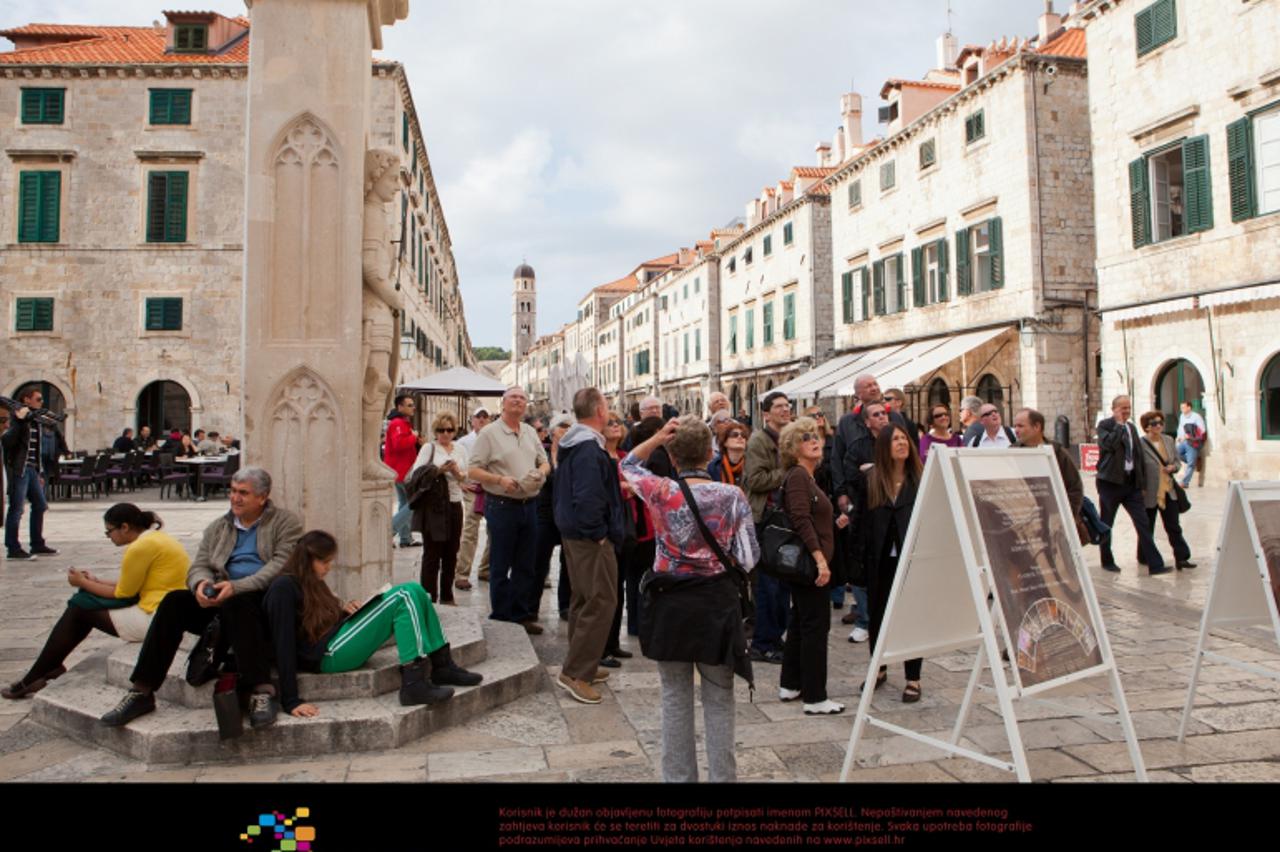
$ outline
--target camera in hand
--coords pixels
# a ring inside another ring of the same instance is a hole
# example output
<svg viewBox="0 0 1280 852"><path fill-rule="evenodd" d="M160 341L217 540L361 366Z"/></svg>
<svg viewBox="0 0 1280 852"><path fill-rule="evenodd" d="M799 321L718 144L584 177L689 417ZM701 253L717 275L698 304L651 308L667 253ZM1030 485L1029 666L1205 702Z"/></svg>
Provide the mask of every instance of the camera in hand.
<svg viewBox="0 0 1280 852"><path fill-rule="evenodd" d="M203 589L203 593L206 598L211 599L217 598L219 593L213 584L206 584Z"/></svg>

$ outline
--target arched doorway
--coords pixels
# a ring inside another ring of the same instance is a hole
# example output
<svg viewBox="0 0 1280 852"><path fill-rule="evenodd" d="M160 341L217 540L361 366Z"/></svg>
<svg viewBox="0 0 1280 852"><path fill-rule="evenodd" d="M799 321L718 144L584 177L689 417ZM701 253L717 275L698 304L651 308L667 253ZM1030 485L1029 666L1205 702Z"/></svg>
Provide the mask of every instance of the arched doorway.
<svg viewBox="0 0 1280 852"><path fill-rule="evenodd" d="M753 382L748 384L746 396L746 407L749 424L754 430L760 421L758 408L759 404L756 392L756 384Z"/></svg>
<svg viewBox="0 0 1280 852"><path fill-rule="evenodd" d="M1155 385L1155 409L1165 413L1165 432L1175 436L1180 415L1180 404L1184 401L1188 401L1197 413L1204 414L1203 399L1205 388L1201 375L1194 365L1186 359L1177 359L1164 367L1158 374ZM1135 417L1141 413L1135 405Z"/></svg>
<svg viewBox="0 0 1280 852"><path fill-rule="evenodd" d="M999 406L1004 404L1004 389L998 378L989 373L982 376L977 383L975 395L987 403Z"/></svg>
<svg viewBox="0 0 1280 852"><path fill-rule="evenodd" d="M946 405L950 409L951 401L951 397L950 390L945 380L939 377L932 380L929 385L928 390L928 405L930 409L935 405Z"/></svg>
<svg viewBox="0 0 1280 852"><path fill-rule="evenodd" d="M742 407L741 402L741 396L738 385L735 384L731 387L729 396L731 412L734 418L738 417Z"/></svg>
<svg viewBox="0 0 1280 852"><path fill-rule="evenodd" d="M188 432L192 430L191 401L186 389L176 382L161 380L147 384L138 395L136 407L137 412L135 426L139 429L144 425L151 427L153 434L166 434L173 429Z"/></svg>
<svg viewBox="0 0 1280 852"><path fill-rule="evenodd" d="M51 383L41 380L27 381L19 386L14 394L14 399L21 400L22 396L31 389L39 390L44 400L43 407L59 414L64 414L66 410L66 401L61 391Z"/></svg>
<svg viewBox="0 0 1280 852"><path fill-rule="evenodd" d="M1280 440L1280 353L1270 359L1261 374L1259 391L1260 437L1266 440Z"/></svg>

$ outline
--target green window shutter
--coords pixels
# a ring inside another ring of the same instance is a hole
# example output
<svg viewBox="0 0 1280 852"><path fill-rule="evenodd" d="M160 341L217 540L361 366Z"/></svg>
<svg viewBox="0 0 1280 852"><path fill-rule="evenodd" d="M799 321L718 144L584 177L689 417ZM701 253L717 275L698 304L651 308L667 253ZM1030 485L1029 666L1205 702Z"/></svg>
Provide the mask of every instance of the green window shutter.
<svg viewBox="0 0 1280 852"><path fill-rule="evenodd" d="M1213 206L1211 185L1209 139L1207 135L1186 139L1183 143L1183 162L1186 205L1187 234L1208 230L1213 227Z"/></svg>
<svg viewBox="0 0 1280 852"><path fill-rule="evenodd" d="M895 270L896 274L897 312L901 312L907 310L906 295L904 257L903 253L899 252L896 256Z"/></svg>
<svg viewBox="0 0 1280 852"><path fill-rule="evenodd" d="M851 270L843 273L841 277L842 299L842 315L844 324L850 324L853 320L853 285L852 280L853 274Z"/></svg>
<svg viewBox="0 0 1280 852"><path fill-rule="evenodd" d="M43 115L43 98L40 90L30 89L23 89L21 93L21 123L26 124L41 123Z"/></svg>
<svg viewBox="0 0 1280 852"><path fill-rule="evenodd" d="M864 266L861 270L861 296L862 318L864 321L869 319L871 315L870 311L871 295L871 283L869 270Z"/></svg>
<svg viewBox="0 0 1280 852"><path fill-rule="evenodd" d="M18 242L34 242L55 243L59 241L60 227L60 173L55 171L20 173L19 194Z"/></svg>
<svg viewBox="0 0 1280 852"><path fill-rule="evenodd" d="M146 242L164 242L165 228L165 204L167 197L167 173L161 172L151 172L148 176L148 208L146 224Z"/></svg>
<svg viewBox="0 0 1280 852"><path fill-rule="evenodd" d="M860 179L850 183L848 190L848 207L855 207L861 203L861 191Z"/></svg>
<svg viewBox="0 0 1280 852"><path fill-rule="evenodd" d="M947 286L948 270L948 243L944 236L936 241L936 246L938 266L938 302L948 301L949 297Z"/></svg>
<svg viewBox="0 0 1280 852"><path fill-rule="evenodd" d="M145 328L149 331L174 331L182 329L182 298L167 298L147 298L145 309Z"/></svg>
<svg viewBox="0 0 1280 852"><path fill-rule="evenodd" d="M783 235L784 245L790 245L793 241L793 228L791 223L785 223L783 230Z"/></svg>
<svg viewBox="0 0 1280 852"><path fill-rule="evenodd" d="M767 346L773 343L773 302L764 304L762 317L763 327L763 344Z"/></svg>
<svg viewBox="0 0 1280 852"><path fill-rule="evenodd" d="M695 335L695 356L694 354L695 361L701 360L701 341L700 328L696 328L694 333Z"/></svg>
<svg viewBox="0 0 1280 852"><path fill-rule="evenodd" d="M154 125L189 125L191 114L191 90L171 89L151 89L150 94L150 123Z"/></svg>
<svg viewBox="0 0 1280 852"><path fill-rule="evenodd" d="M409 151L409 122L407 112L402 113L402 146L405 151Z"/></svg>
<svg viewBox="0 0 1280 852"><path fill-rule="evenodd" d="M1252 119L1245 117L1227 126L1228 167L1232 221L1237 222L1256 216L1255 178L1252 152L1253 148Z"/></svg>
<svg viewBox="0 0 1280 852"><path fill-rule="evenodd" d="M1150 198L1148 187L1148 174L1146 157L1141 157L1129 163L1131 221L1132 225L1132 242L1135 249L1147 245L1151 242L1151 221Z"/></svg>
<svg viewBox="0 0 1280 852"><path fill-rule="evenodd" d="M876 316L884 315L886 311L885 299L884 262L881 259L873 264L873 286L874 312Z"/></svg>
<svg viewBox="0 0 1280 852"><path fill-rule="evenodd" d="M737 315L731 315L729 319L729 354L737 354Z"/></svg>
<svg viewBox="0 0 1280 852"><path fill-rule="evenodd" d="M15 330L28 332L53 331L53 321L54 299L41 297L39 298L20 298L16 300Z"/></svg>
<svg viewBox="0 0 1280 852"><path fill-rule="evenodd" d="M925 284L923 264L923 248L916 247L911 250L912 266L913 290L914 303L916 307L923 307L926 303L927 297Z"/></svg>
<svg viewBox="0 0 1280 852"><path fill-rule="evenodd" d="M64 107L65 89L57 88L23 88L21 94L20 118L22 124L52 124L59 125L64 122Z"/></svg>
<svg viewBox="0 0 1280 852"><path fill-rule="evenodd" d="M186 232L188 174L184 172L170 172L168 182L166 204L165 242L186 242Z"/></svg>
<svg viewBox="0 0 1280 852"><path fill-rule="evenodd" d="M749 309L746 313L745 324L746 322L745 335L746 339L745 344L745 348L749 351L754 348L754 309Z"/></svg>
<svg viewBox="0 0 1280 852"><path fill-rule="evenodd" d="M1000 217L995 217L988 222L989 233L989 264L991 280L991 289L1003 288L1004 278L1002 243L1002 221Z"/></svg>
<svg viewBox="0 0 1280 852"><path fill-rule="evenodd" d="M1176 0L1159 0L1135 15L1135 37L1137 53L1140 56L1174 39L1177 34Z"/></svg>
<svg viewBox="0 0 1280 852"><path fill-rule="evenodd" d="M763 256L769 256L772 250L771 245L771 235L766 235L763 239Z"/></svg>
<svg viewBox="0 0 1280 852"><path fill-rule="evenodd" d="M1154 48L1154 42L1152 20L1152 9L1150 7L1139 12L1135 16L1135 34L1137 54L1140 56Z"/></svg>
<svg viewBox="0 0 1280 852"><path fill-rule="evenodd" d="M789 294L784 297L784 340L794 340L796 336L795 294Z"/></svg>
<svg viewBox="0 0 1280 852"><path fill-rule="evenodd" d="M969 259L970 234L968 228L961 228L956 231L955 237L956 253L956 287L958 296L968 296L972 293L971 270Z"/></svg>

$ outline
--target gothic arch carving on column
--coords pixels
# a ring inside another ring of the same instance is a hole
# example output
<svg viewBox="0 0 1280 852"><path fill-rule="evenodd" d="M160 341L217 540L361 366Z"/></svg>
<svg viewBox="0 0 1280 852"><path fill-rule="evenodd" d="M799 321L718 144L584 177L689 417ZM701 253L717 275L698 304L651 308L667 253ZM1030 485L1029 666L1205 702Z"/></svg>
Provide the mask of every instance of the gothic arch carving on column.
<svg viewBox="0 0 1280 852"><path fill-rule="evenodd" d="M339 510L343 488L343 461L346 457L345 440L339 417L339 407L334 393L322 378L306 367L299 367L284 377L268 397L267 438L261 458L274 479L273 499L280 505L302 516L307 527L334 530L339 529Z"/></svg>
<svg viewBox="0 0 1280 852"><path fill-rule="evenodd" d="M270 332L277 340L333 340L339 336L343 204L341 194L343 159L335 135L318 117L304 112L285 125L272 149L269 164L272 186L267 280L276 282L267 309Z"/></svg>

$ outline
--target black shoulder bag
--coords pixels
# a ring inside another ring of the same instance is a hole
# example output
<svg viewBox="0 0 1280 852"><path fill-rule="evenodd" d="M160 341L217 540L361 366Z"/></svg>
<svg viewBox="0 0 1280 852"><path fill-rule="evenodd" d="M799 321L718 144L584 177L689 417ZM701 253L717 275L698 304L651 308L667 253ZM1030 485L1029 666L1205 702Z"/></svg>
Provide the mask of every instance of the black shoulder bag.
<svg viewBox="0 0 1280 852"><path fill-rule="evenodd" d="M784 501L779 499L766 507L761 517L759 541L761 550L760 569L767 575L786 582L811 586L815 584L819 573L817 563L794 528L788 515L782 505ZM812 503L816 503L818 498L810 496Z"/></svg>

